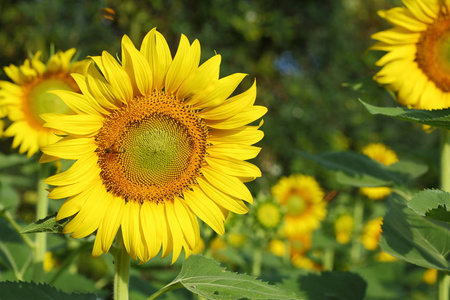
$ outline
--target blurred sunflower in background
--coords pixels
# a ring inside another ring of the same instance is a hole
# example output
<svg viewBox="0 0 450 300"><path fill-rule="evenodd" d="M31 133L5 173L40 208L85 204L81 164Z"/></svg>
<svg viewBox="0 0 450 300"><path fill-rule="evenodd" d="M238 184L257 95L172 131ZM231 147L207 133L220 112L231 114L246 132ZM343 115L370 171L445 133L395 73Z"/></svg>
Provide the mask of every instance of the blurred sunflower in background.
<svg viewBox="0 0 450 300"><path fill-rule="evenodd" d="M354 227L354 219L352 215L347 214L343 214L337 218L334 224L334 229L335 233L336 241L341 244L346 244L350 242L353 233Z"/></svg>
<svg viewBox="0 0 450 300"><path fill-rule="evenodd" d="M367 156L376 161L384 165L388 166L398 162L398 158L395 152L382 143L372 143L363 148L362 152ZM392 191L392 189L387 187L360 187L360 192L367 197L372 200L381 200L388 196Z"/></svg>
<svg viewBox="0 0 450 300"><path fill-rule="evenodd" d="M389 10L380 10L377 14L392 24L393 28L373 34L372 38L379 41L370 49L389 52L375 63L383 68L374 76L375 80L395 93L400 104L413 108L422 109L441 109L450 107L450 56L448 55L450 47L450 2L438 0L403 0L405 7L396 7Z"/></svg>
<svg viewBox="0 0 450 300"><path fill-rule="evenodd" d="M272 187L272 193L274 197L284 209L284 214L283 235L289 238L309 232L319 227L322 220L326 217L327 211L327 203L324 199L324 193L316 180L310 176L300 174L296 174L288 177L282 177L277 184Z"/></svg>
<svg viewBox="0 0 450 300"><path fill-rule="evenodd" d="M383 217L378 217L368 221L363 228L363 232L361 237L361 241L365 249L370 250L368 251L373 251L378 249L378 245L381 237L382 231L382 227ZM397 260L398 259L389 254L383 251L379 251L375 256L375 260L382 262L388 262Z"/></svg>
<svg viewBox="0 0 450 300"><path fill-rule="evenodd" d="M145 37L139 51L127 36L123 36L121 64L107 52L92 58L95 63L90 66L85 77L77 73L73 76L82 94L69 91L54 92L74 111L75 115L45 114L46 126L64 133L66 137L54 144L43 147L42 162L51 161L55 158L77 160L67 171L48 178L47 183L56 186L48 196L53 199L67 198L57 215L57 220L76 215L64 228L64 233L71 233L73 238L82 238L97 231L92 255L97 256L108 252L117 233L121 229L119 237L132 258L147 261L162 251L163 258L173 252L172 261L177 260L183 248L187 258L196 247L200 238L197 216L221 236L224 232L224 222L229 212L244 214L249 211L244 202L252 203L253 197L244 184L262 175L256 166L245 161L258 155L260 148L251 146L264 137L258 126L246 126L264 115L268 109L254 105L256 97L256 82L244 93L229 97L246 75L239 73L219 79L221 55L216 55L200 65L200 44L197 39L191 44L183 34L177 51L173 59L165 38L153 28Z"/></svg>
<svg viewBox="0 0 450 300"><path fill-rule="evenodd" d="M72 110L54 94L46 93L53 90L65 90L77 93L81 91L70 74L73 73L84 74L90 62L86 60L77 62L71 62L76 51L72 48L64 52L60 51L50 57L46 65L40 60L41 53L37 52L31 59L26 59L23 65L19 66L11 65L4 68L5 73L14 82L0 81L0 113L7 116L12 123L4 132L5 137L14 137L12 145L13 149L19 147L19 153L27 153L27 156L31 156L38 151L40 147L57 141L61 132L55 129L45 127L40 114L49 113L72 114Z"/></svg>

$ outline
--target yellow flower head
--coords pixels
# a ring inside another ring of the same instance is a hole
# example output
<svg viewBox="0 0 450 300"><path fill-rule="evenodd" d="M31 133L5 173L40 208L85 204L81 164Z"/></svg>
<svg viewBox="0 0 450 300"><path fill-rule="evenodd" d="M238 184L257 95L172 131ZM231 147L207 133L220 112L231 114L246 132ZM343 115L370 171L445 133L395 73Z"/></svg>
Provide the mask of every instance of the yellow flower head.
<svg viewBox="0 0 450 300"><path fill-rule="evenodd" d="M46 273L48 273L56 266L57 262L57 261L51 252L46 252L44 257L43 268Z"/></svg>
<svg viewBox="0 0 450 300"><path fill-rule="evenodd" d="M365 155L380 163L388 166L398 162L398 158L395 152L387 147L383 144L379 143L373 143L366 146L362 151ZM364 187L360 188L360 192L367 197L372 200L381 200L388 196L392 191L389 187Z"/></svg>
<svg viewBox="0 0 450 300"><path fill-rule="evenodd" d="M354 226L354 220L352 216L347 214L344 214L336 219L334 226L335 233L337 242L341 244L348 244L351 238Z"/></svg>
<svg viewBox="0 0 450 300"><path fill-rule="evenodd" d="M303 269L311 271L320 271L323 269L321 265L315 262L309 258L303 255L294 255L291 259L292 263L296 268Z"/></svg>
<svg viewBox="0 0 450 300"><path fill-rule="evenodd" d="M272 254L273 254L277 256L284 257L287 253L287 244L285 241L277 239L273 239L269 242L268 249Z"/></svg>
<svg viewBox="0 0 450 300"><path fill-rule="evenodd" d="M379 41L371 49L389 52L376 62L377 66L383 67L374 77L374 79L396 93L399 102L403 105L414 108L423 109L441 109L450 107L450 57L448 53L450 49L450 2L438 0L403 0L405 7L397 7L387 10L382 10L377 13L392 24L393 28L373 34L372 38Z"/></svg>
<svg viewBox="0 0 450 300"><path fill-rule="evenodd" d="M437 279L437 277L438 273L436 269L426 269L426 271L424 273L422 278L423 282L424 282L429 285L433 285L436 283Z"/></svg>
<svg viewBox="0 0 450 300"><path fill-rule="evenodd" d="M364 247L368 250L373 250L377 249L379 240L380 240L381 235L382 231L381 227L383 218L379 217L371 220L364 226L363 233L361 239L361 241Z"/></svg>
<svg viewBox="0 0 450 300"><path fill-rule="evenodd" d="M75 72L85 74L89 61L70 63L76 50L71 49L64 52L56 52L45 65L40 59L41 53L37 52L31 60L25 60L24 64L18 67L13 65L4 68L5 72L13 82L0 81L0 104L1 110L13 123L4 131L4 136L14 137L12 145L13 149L19 147L19 153L27 152L27 156L31 156L38 151L40 147L53 143L61 138L57 135L61 131L43 126L45 121L39 115L43 113L61 113L70 114L74 112L57 96L46 92L54 90L65 90L73 92L81 92L70 74Z"/></svg>
<svg viewBox="0 0 450 300"><path fill-rule="evenodd" d="M246 92L229 97L246 75L238 73L219 79L220 55L215 55L200 66L200 45L197 39L191 44L183 34L178 49L173 59L165 38L153 28L146 36L138 51L127 36L122 38L121 64L107 52L92 58L96 66L91 64L85 76L73 74L82 94L65 91L54 92L74 111L74 115L45 114L46 127L60 130L67 136L56 143L42 148L44 154L40 162L50 161L55 158L76 160L69 170L48 178L45 182L56 187L48 194L51 199L67 199L56 216L58 220L76 215L64 228L64 233L72 233L73 238L82 238L97 231L92 255L96 256L107 253L120 227L126 250L131 257L145 262L162 251L163 257L173 253L172 260L177 260L183 248L188 258L200 239L197 216L220 235L224 234L224 223L229 211L243 215L249 210L244 202L253 203L252 195L243 183L261 176L260 169L244 160L255 158L261 149L251 145L262 139L263 133L258 126L246 126L264 115L268 109L254 105L257 90L255 82Z"/></svg>
<svg viewBox="0 0 450 300"><path fill-rule="evenodd" d="M317 182L313 177L299 174L281 178L277 184L272 187L272 193L279 203L285 208L284 225L283 233L288 237L306 233L319 227L321 222L325 217L327 212L326 207L326 203L324 200L324 193Z"/></svg>
<svg viewBox="0 0 450 300"><path fill-rule="evenodd" d="M235 233L231 232L226 235L227 240L228 244L235 248L242 248L247 240L247 236L243 234L239 233Z"/></svg>
<svg viewBox="0 0 450 300"><path fill-rule="evenodd" d="M396 261L399 259L395 257L386 252L382 251L381 251L375 255L375 260L381 262L391 262Z"/></svg>
<svg viewBox="0 0 450 300"><path fill-rule="evenodd" d="M280 206L275 203L269 202L265 202L261 204L256 208L256 217L258 221L264 228L271 229L278 227L281 222L281 215Z"/></svg>

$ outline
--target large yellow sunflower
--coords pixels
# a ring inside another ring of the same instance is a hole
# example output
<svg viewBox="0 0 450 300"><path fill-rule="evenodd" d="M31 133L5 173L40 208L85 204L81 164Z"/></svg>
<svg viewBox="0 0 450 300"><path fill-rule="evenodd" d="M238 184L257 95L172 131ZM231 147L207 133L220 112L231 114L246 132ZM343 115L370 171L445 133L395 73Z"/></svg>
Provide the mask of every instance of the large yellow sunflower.
<svg viewBox="0 0 450 300"><path fill-rule="evenodd" d="M380 163L388 166L398 162L398 158L395 152L382 143L371 143L362 149L363 154ZM381 200L388 196L392 191L392 189L388 187L360 187L360 192L367 197L372 200Z"/></svg>
<svg viewBox="0 0 450 300"><path fill-rule="evenodd" d="M277 184L272 187L272 194L285 209L283 233L288 237L293 237L315 229L319 227L321 222L325 217L327 212L326 207L326 203L324 200L324 193L317 182L313 177L299 174L281 178Z"/></svg>
<svg viewBox="0 0 450 300"><path fill-rule="evenodd" d="M219 234L224 234L224 222L229 211L239 214L249 211L244 201L252 203L252 196L244 184L260 176L260 169L244 160L255 158L261 149L251 145L262 139L263 133L258 126L246 126L264 115L268 109L254 105L257 90L255 82L246 92L229 97L246 75L235 74L219 79L220 55L215 55L200 66L200 45L197 39L191 44L183 34L176 54L173 59L166 41L155 28L146 35L138 51L127 36L123 36L121 65L107 52L92 58L95 63L90 66L86 75L72 74L83 94L66 91L54 92L77 114L71 115L46 114L42 116L47 122L44 126L62 131L67 136L54 144L42 147L44 154L41 161L50 161L54 157L77 161L66 171L48 178L45 182L56 187L48 194L51 199L67 198L57 215L58 220L76 215L63 229L74 238L82 238L97 231L92 255L97 256L108 251L120 227L126 250L133 259L148 260L162 251L163 256L173 253L174 262L183 249L188 257L199 241L198 217Z"/></svg>
<svg viewBox="0 0 450 300"><path fill-rule="evenodd" d="M12 147L15 148L19 147L19 153L23 153L27 152L27 156L31 156L38 151L41 146L56 142L60 137L56 134L60 132L50 128L43 127L44 121L39 115L43 113L72 113L71 109L55 95L46 92L53 90L67 90L75 92L81 91L69 73L85 73L89 62L83 61L71 63L72 58L76 51L75 49L70 49L64 52L59 51L50 58L45 65L40 59L41 53L37 52L31 60L27 59L24 64L18 67L13 65L4 68L5 72L13 82L4 81L0 81L0 107L12 122L3 135L9 137L14 137Z"/></svg>
<svg viewBox="0 0 450 300"><path fill-rule="evenodd" d="M382 10L377 13L395 27L373 34L372 38L379 41L371 49L389 52L375 64L384 67L375 75L374 79L396 93L400 103L409 107L421 109L438 109L450 107L450 58L448 54L450 50L450 2L439 0L403 0L405 7L396 7L386 11Z"/></svg>

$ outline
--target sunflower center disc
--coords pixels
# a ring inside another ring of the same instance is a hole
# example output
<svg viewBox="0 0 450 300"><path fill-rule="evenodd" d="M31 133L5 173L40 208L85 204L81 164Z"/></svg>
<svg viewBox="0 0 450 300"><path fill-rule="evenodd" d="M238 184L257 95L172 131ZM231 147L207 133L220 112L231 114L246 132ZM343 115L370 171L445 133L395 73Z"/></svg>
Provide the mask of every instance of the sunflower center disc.
<svg viewBox="0 0 450 300"><path fill-rule="evenodd" d="M426 74L429 79L435 83L438 88L445 92L450 92L450 18L444 17L437 19L435 23L429 26L427 30L423 32L417 45L416 59L419 67Z"/></svg>
<svg viewBox="0 0 450 300"><path fill-rule="evenodd" d="M104 121L104 125L96 137L98 160L101 171L100 175L108 191L128 201L163 201L173 199L174 196L179 196L195 182L195 178L199 176L206 152L207 127L204 123L194 112L175 97L169 96L162 92L135 99L130 104L126 105L110 114Z"/></svg>
<svg viewBox="0 0 450 300"><path fill-rule="evenodd" d="M59 113L64 114L71 113L71 111L67 105L56 95L51 93L47 93L48 91L57 90L65 90L74 91L73 87L70 83L63 79L57 78L43 78L31 83L26 96L30 100L29 111L30 115L32 115L34 120L41 125L45 123L39 116L39 114L46 113ZM71 78L68 79L72 80Z"/></svg>
<svg viewBox="0 0 450 300"><path fill-rule="evenodd" d="M293 195L289 197L287 201L287 211L289 215L291 215L295 216L299 215L305 210L306 206L305 200L301 197L297 195Z"/></svg>

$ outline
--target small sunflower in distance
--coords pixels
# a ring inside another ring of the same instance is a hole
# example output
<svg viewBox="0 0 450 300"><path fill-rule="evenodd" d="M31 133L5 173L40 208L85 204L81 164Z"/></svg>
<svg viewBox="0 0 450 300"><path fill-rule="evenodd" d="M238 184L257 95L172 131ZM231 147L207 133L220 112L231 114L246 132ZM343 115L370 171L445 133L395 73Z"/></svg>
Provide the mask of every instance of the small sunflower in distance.
<svg viewBox="0 0 450 300"><path fill-rule="evenodd" d="M362 150L363 154L380 163L388 166L398 162L398 158L395 152L383 144L379 143L373 143L368 145ZM391 188L385 187L364 187L360 188L360 192L367 197L372 200L381 200L388 196L392 192Z"/></svg>
<svg viewBox="0 0 450 300"><path fill-rule="evenodd" d="M403 0L405 7L397 7L387 10L382 10L377 13L395 27L373 34L372 38L379 41L371 49L389 52L375 63L383 68L373 77L377 81L396 93L399 103L406 106L419 109L437 109L448 108L450 104L450 58L448 54L450 47L450 2L438 0Z"/></svg>
<svg viewBox="0 0 450 300"><path fill-rule="evenodd" d="M56 187L48 194L51 199L67 199L57 214L58 220L76 215L63 229L74 238L82 238L97 231L92 254L96 256L107 253L119 229L126 249L132 258L147 261L162 251L163 258L173 252L172 261L177 260L183 248L188 258L200 239L197 216L221 236L224 232L224 222L229 212L244 214L249 211L244 202L252 203L253 198L244 183L261 176L260 169L244 160L255 158L261 149L251 145L262 139L263 133L258 126L247 125L261 118L268 110L263 106L253 106L256 98L256 83L243 93L230 97L245 75L238 73L219 79L220 55L216 55L200 65L200 45L197 39L192 44L182 35L176 55L172 58L166 39L154 28L145 36L139 51L125 34L122 40L121 65L107 52L92 58L95 63L90 66L85 76L73 74L82 94L65 91L54 92L77 113L73 115L43 114L47 127L62 131L67 136L54 144L44 147L41 161L51 161L53 157L77 161L66 171L48 178L45 182Z"/></svg>
<svg viewBox="0 0 450 300"><path fill-rule="evenodd" d="M277 184L272 187L272 193L275 198L285 210L284 217L283 234L290 237L305 233L315 229L319 227L321 221L325 218L327 211L326 207L327 203L324 200L324 192L313 177L300 174L281 178Z"/></svg>
<svg viewBox="0 0 450 300"><path fill-rule="evenodd" d="M37 52L31 60L27 59L20 67L12 65L4 67L4 71L13 82L0 81L0 106L12 123L3 134L7 137L14 137L12 145L13 149L19 147L19 153L26 153L30 156L37 152L41 146L56 142L59 138L59 130L44 127L44 121L39 115L43 113L59 113L70 114L74 112L57 96L46 92L54 90L66 90L74 92L81 92L70 74L75 73L85 74L89 62L87 60L71 63L72 58L76 51L75 49L70 49L64 52L59 51L50 58L45 65L40 59L41 53Z"/></svg>

